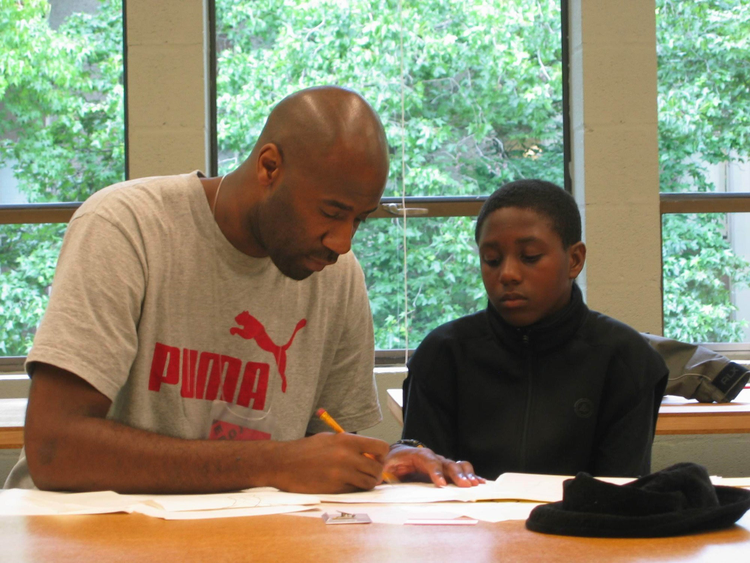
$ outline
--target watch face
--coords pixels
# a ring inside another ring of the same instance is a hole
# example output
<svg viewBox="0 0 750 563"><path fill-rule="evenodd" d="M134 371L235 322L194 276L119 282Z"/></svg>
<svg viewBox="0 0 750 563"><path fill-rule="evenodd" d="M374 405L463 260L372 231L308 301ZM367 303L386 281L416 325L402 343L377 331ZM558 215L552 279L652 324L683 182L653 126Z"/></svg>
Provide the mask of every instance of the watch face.
<svg viewBox="0 0 750 563"><path fill-rule="evenodd" d="M417 448L426 447L420 441L413 439L401 439L396 442L396 444L404 445Z"/></svg>

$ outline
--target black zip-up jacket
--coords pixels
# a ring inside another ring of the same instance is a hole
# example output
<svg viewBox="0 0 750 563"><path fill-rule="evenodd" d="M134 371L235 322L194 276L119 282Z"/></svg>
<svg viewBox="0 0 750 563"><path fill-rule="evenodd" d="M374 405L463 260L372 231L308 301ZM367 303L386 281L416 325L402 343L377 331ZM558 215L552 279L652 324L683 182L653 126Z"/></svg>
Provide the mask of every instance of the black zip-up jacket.
<svg viewBox="0 0 750 563"><path fill-rule="evenodd" d="M578 287L574 284L570 303L561 311L528 327L516 328L506 323L489 303L486 310L442 325L428 335L409 362L409 374L404 383L404 438L418 439L438 453L455 460L470 460L477 474L493 480L503 472L516 472L573 475L582 470L596 476L638 476L650 473L651 448L659 408L669 373L663 360L637 331L618 321L587 308Z"/></svg>

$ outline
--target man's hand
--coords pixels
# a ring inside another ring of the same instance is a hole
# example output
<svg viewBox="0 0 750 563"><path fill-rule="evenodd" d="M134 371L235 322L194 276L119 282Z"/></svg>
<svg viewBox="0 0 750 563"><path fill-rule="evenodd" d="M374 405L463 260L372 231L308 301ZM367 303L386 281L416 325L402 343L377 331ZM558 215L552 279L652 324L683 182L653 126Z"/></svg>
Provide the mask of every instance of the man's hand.
<svg viewBox="0 0 750 563"><path fill-rule="evenodd" d="M432 481L436 486L441 487L451 482L460 487L469 487L484 483L485 479L475 475L472 464L467 461L454 461L437 454L428 448L422 447L417 448L399 444L392 447L385 460L384 471L391 473L403 481Z"/></svg>
<svg viewBox="0 0 750 563"><path fill-rule="evenodd" d="M282 468L274 480L274 486L285 491L304 493L340 493L373 489L381 480L384 460L389 450L388 444L382 440L346 433L321 433L298 440L279 443L280 447L274 455L273 465Z"/></svg>

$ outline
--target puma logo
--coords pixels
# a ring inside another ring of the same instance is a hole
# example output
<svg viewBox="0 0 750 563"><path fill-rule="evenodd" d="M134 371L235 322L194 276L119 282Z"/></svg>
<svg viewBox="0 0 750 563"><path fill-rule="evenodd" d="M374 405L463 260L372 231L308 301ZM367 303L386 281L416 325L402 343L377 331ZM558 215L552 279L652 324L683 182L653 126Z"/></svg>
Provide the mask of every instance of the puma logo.
<svg viewBox="0 0 750 563"><path fill-rule="evenodd" d="M250 340L255 340L260 348L273 354L282 380L282 392L286 391L286 379L285 375L286 359L286 351L291 345L298 331L302 329L306 324L306 319L299 320L288 342L282 346L275 344L268 335L263 324L254 317L247 311L244 311L235 317L235 322L241 327L234 327L230 328L230 334L240 336L245 339Z"/></svg>

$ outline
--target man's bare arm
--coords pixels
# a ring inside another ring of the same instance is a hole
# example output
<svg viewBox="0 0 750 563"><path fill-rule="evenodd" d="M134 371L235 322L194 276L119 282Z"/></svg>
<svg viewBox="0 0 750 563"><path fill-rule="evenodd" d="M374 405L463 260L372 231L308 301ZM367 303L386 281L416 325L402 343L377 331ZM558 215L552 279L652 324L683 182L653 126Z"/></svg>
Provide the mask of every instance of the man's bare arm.
<svg viewBox="0 0 750 563"><path fill-rule="evenodd" d="M219 441L178 439L132 428L105 418L111 403L109 399L76 375L48 364L38 364L33 375L25 428L26 455L32 479L39 489L75 491L112 490L124 493L203 493L236 490L256 486L271 486L293 492L343 492L374 487L379 481L388 447L384 441L350 434L321 434L289 442L267 441ZM363 456L365 452L372 454L376 460Z"/></svg>

